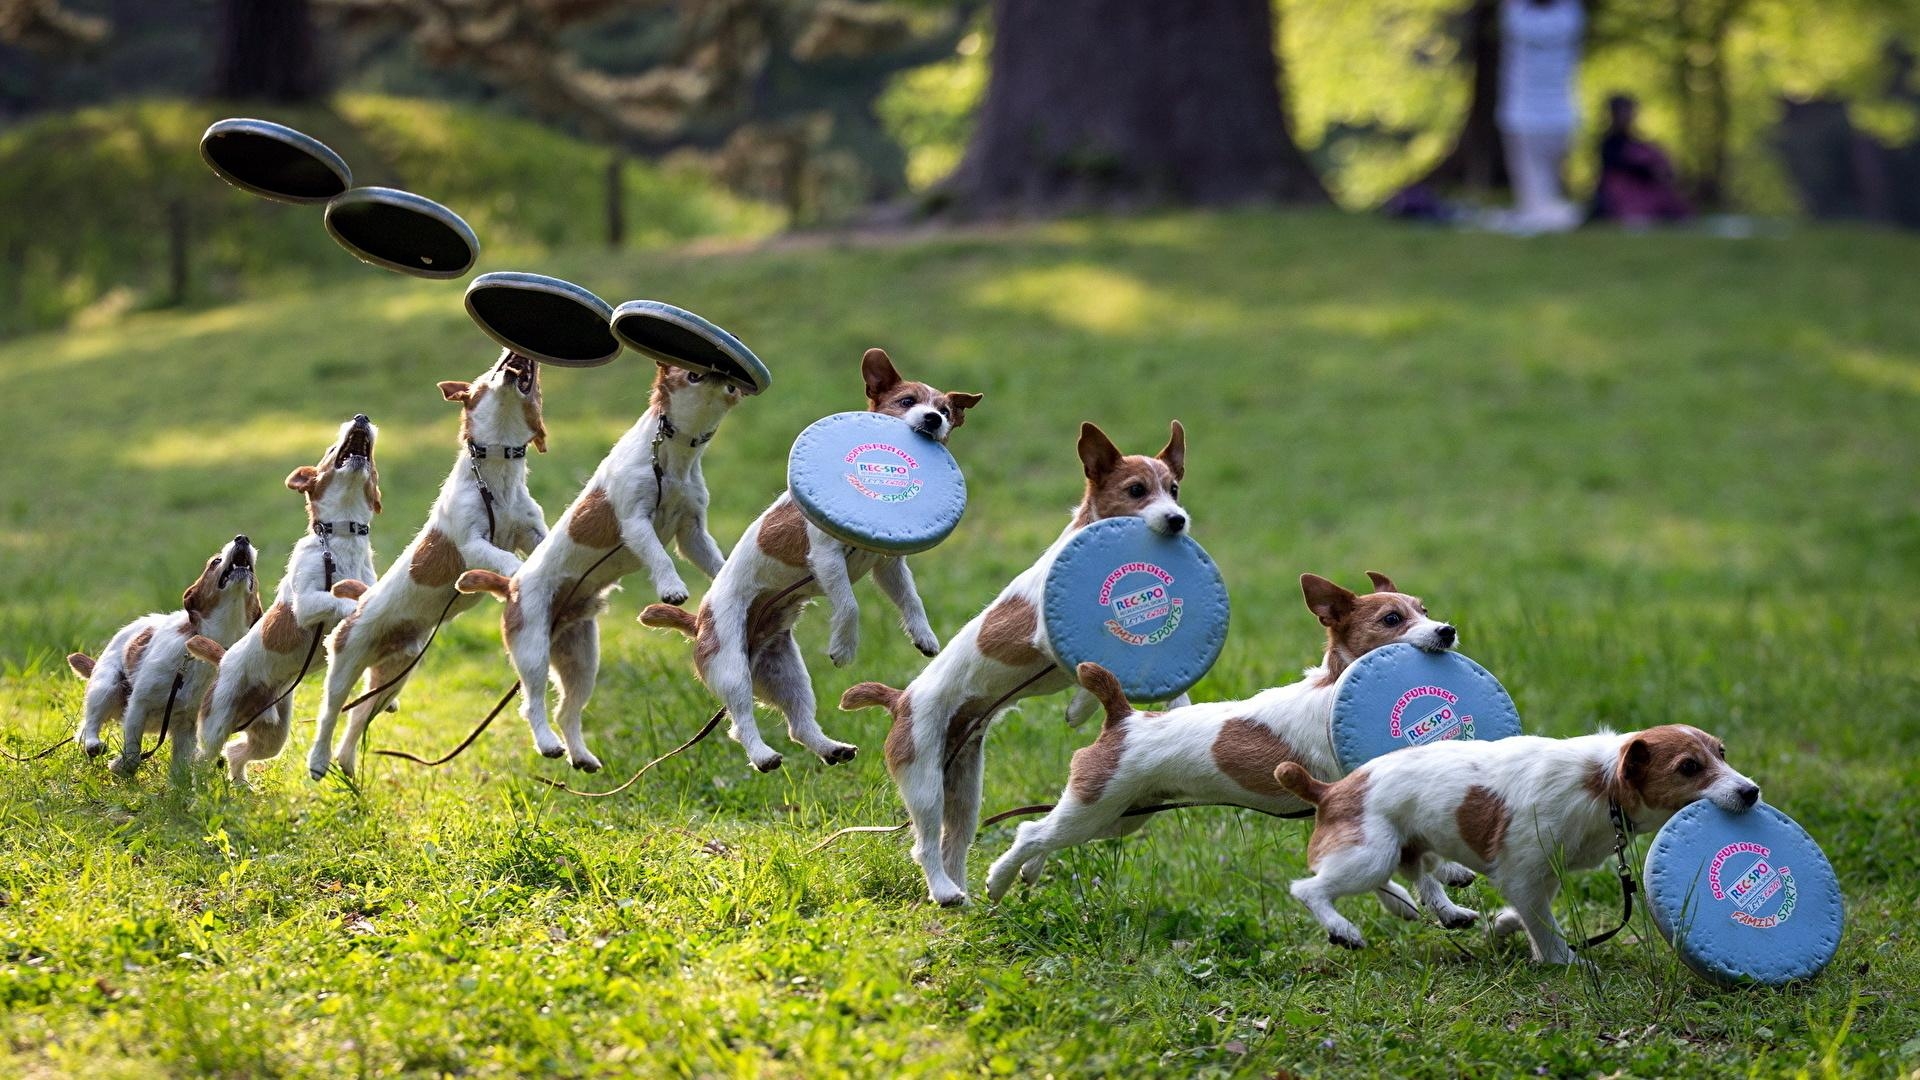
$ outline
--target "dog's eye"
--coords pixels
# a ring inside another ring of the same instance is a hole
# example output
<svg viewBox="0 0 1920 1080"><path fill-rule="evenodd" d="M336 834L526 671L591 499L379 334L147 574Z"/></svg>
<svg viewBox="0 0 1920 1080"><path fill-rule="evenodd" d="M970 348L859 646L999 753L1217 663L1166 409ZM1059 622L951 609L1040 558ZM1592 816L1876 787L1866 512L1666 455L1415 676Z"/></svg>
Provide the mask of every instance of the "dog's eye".
<svg viewBox="0 0 1920 1080"><path fill-rule="evenodd" d="M1177 499L1179 495L1179 487L1178 483L1170 485L1169 491L1171 497Z"/></svg>
<svg viewBox="0 0 1920 1080"><path fill-rule="evenodd" d="M951 409L946 405L940 406L938 411L944 416L951 417Z"/></svg>
<svg viewBox="0 0 1920 1080"><path fill-rule="evenodd" d="M1692 758L1686 758L1681 761L1678 767L1679 773L1685 777L1692 777L1700 773L1702 767L1701 763Z"/></svg>
<svg viewBox="0 0 1920 1080"><path fill-rule="evenodd" d="M1722 760L1726 760L1726 751L1724 745L1716 746L1716 753Z"/></svg>
<svg viewBox="0 0 1920 1080"><path fill-rule="evenodd" d="M1384 625L1391 627L1400 625L1404 620L1403 616L1397 612L1388 612L1381 620Z"/></svg>
<svg viewBox="0 0 1920 1080"><path fill-rule="evenodd" d="M903 407L913 407L917 402L914 396L909 395L901 397L897 400L896 404Z"/></svg>
<svg viewBox="0 0 1920 1080"><path fill-rule="evenodd" d="M705 373L688 371L687 378L690 383L698 383L703 381L705 377Z"/></svg>
<svg viewBox="0 0 1920 1080"><path fill-rule="evenodd" d="M1136 499L1144 498L1147 493L1146 485L1136 482L1127 487L1126 491L1129 496Z"/></svg>

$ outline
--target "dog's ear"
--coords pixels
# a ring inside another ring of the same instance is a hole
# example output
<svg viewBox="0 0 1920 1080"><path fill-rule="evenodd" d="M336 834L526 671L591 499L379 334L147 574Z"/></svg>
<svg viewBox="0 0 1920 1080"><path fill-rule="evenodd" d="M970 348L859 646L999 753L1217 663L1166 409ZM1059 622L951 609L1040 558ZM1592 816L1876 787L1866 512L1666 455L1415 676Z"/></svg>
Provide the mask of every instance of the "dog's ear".
<svg viewBox="0 0 1920 1080"><path fill-rule="evenodd" d="M378 472L376 468L369 466L366 472L366 496L373 511L376 515L382 512L382 503Z"/></svg>
<svg viewBox="0 0 1920 1080"><path fill-rule="evenodd" d="M1653 756L1652 747L1647 739L1635 736L1621 751L1619 774L1622 788L1638 788L1643 784Z"/></svg>
<svg viewBox="0 0 1920 1080"><path fill-rule="evenodd" d="M209 609L216 600L216 591L211 582L219 562L219 555L208 560L201 575L182 593L182 608L187 611L196 615L203 614L203 602Z"/></svg>
<svg viewBox="0 0 1920 1080"><path fill-rule="evenodd" d="M1303 573L1299 579L1307 607L1323 625L1332 626L1337 623L1352 611L1356 597L1354 593L1323 577L1310 573Z"/></svg>
<svg viewBox="0 0 1920 1080"><path fill-rule="evenodd" d="M1119 465L1123 455L1106 434L1093 422L1083 422L1077 446L1078 453L1088 479L1096 481L1112 472Z"/></svg>
<svg viewBox="0 0 1920 1080"><path fill-rule="evenodd" d="M465 403L470 398L471 384L465 381L443 381L437 384L444 399L448 401Z"/></svg>
<svg viewBox="0 0 1920 1080"><path fill-rule="evenodd" d="M964 423L966 411L977 406L983 399L983 395L974 393L960 392L949 392L946 396L948 403L952 409L951 424L956 428Z"/></svg>
<svg viewBox="0 0 1920 1080"><path fill-rule="evenodd" d="M861 368L868 400L876 402L890 390L903 381L886 352L879 348L870 348L864 353Z"/></svg>
<svg viewBox="0 0 1920 1080"><path fill-rule="evenodd" d="M256 585L250 584L246 598L246 610L247 622L249 627L258 622L264 613L259 597Z"/></svg>
<svg viewBox="0 0 1920 1080"><path fill-rule="evenodd" d="M547 453L547 432L544 426L541 402L537 394L525 398L522 403L523 417L532 434L531 441L539 453Z"/></svg>
<svg viewBox="0 0 1920 1080"><path fill-rule="evenodd" d="M305 493L313 487L319 476L319 472L314 466L303 465L292 471L286 479L285 484L288 489L298 492Z"/></svg>
<svg viewBox="0 0 1920 1080"><path fill-rule="evenodd" d="M1378 593L1397 593L1401 592L1387 575L1370 570L1365 573L1375 587L1374 591Z"/></svg>
<svg viewBox="0 0 1920 1080"><path fill-rule="evenodd" d="M1165 447L1158 453L1157 458L1167 465L1176 481L1184 479L1184 463L1186 446L1183 426L1177 419L1170 424L1170 438Z"/></svg>

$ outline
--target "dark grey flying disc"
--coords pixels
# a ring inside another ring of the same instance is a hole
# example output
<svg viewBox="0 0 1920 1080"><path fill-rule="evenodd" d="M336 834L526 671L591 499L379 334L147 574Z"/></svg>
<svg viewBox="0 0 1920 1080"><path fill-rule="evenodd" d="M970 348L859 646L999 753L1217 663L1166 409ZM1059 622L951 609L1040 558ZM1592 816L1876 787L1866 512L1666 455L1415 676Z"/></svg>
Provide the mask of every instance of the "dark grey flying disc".
<svg viewBox="0 0 1920 1080"><path fill-rule="evenodd" d="M429 199L396 189L370 186L354 188L328 202L324 225L333 238L362 261L397 272L436 280L462 277L476 261L480 245L471 228L456 213Z"/></svg>
<svg viewBox="0 0 1920 1080"><path fill-rule="evenodd" d="M258 119L234 118L217 121L206 130L200 141L200 155L213 171L235 187L272 200L297 204L325 203L350 190L351 173L343 159L322 142L284 125Z"/></svg>
<svg viewBox="0 0 1920 1080"><path fill-rule="evenodd" d="M741 341L728 332L696 314L659 301L635 300L621 304L612 314L612 333L621 343L658 361L726 379L741 386L752 395L766 390L772 381L769 369Z"/></svg>
<svg viewBox="0 0 1920 1080"><path fill-rule="evenodd" d="M508 271L487 273L476 278L465 291L465 307L480 329L501 345L542 362L566 367L594 367L613 361L622 347L610 330L611 306L592 292L565 280L538 274Z"/></svg>

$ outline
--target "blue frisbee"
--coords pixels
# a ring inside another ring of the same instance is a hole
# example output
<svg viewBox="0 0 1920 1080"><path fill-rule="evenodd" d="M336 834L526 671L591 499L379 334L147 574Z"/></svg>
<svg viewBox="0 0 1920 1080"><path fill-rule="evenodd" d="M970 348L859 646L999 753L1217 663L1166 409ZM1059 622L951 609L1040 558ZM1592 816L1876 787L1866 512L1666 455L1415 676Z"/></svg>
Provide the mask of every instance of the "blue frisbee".
<svg viewBox="0 0 1920 1080"><path fill-rule="evenodd" d="M1367 761L1401 748L1452 739L1492 740L1522 734L1519 715L1508 693L1490 672L1465 656L1453 651L1431 653L1407 643L1393 643L1367 653L1341 673L1329 726L1331 741L1341 768L1350 772Z"/></svg>
<svg viewBox="0 0 1920 1080"><path fill-rule="evenodd" d="M298 204L326 203L351 188L351 173L343 159L322 142L285 125L251 118L229 118L210 125L198 144L203 161L226 182L247 192L277 201Z"/></svg>
<svg viewBox="0 0 1920 1080"><path fill-rule="evenodd" d="M1844 903L1833 867L1810 835L1783 812L1762 803L1745 812L1730 812L1702 799L1683 808L1660 829L1649 847L1644 866L1645 893L1657 927L1693 971L1714 982L1779 985L1817 975L1836 955L1844 925Z"/></svg>
<svg viewBox="0 0 1920 1080"><path fill-rule="evenodd" d="M910 554L936 546L956 528L967 506L966 484L956 461L942 444L895 417L873 412L845 412L826 417L807 427L794 442L788 462L788 484L794 498L811 522L843 543L892 555Z"/></svg>
<svg viewBox="0 0 1920 1080"><path fill-rule="evenodd" d="M695 313L655 300L633 300L622 304L611 313L611 331L619 342L655 360L732 381L750 394L762 393L771 383L771 373L764 363L738 338Z"/></svg>
<svg viewBox="0 0 1920 1080"><path fill-rule="evenodd" d="M1044 585L1043 609L1048 640L1062 667L1071 672L1082 662L1096 662L1114 673L1130 700L1157 701L1180 695L1200 680L1219 656L1227 635L1230 611L1227 590L1218 568L1198 543L1185 535L1161 536L1137 516L1100 520L1080 530L1058 553Z"/></svg>
<svg viewBox="0 0 1920 1080"><path fill-rule="evenodd" d="M610 305L589 290L561 279L533 273L504 271L480 275L467 286L464 303L469 315L486 335L505 347L545 363L568 367L591 367L606 364L617 356L621 348L609 329Z"/></svg>
<svg viewBox="0 0 1920 1080"><path fill-rule="evenodd" d="M477 259L479 243L472 229L457 214L436 202L412 193L386 187L357 187L327 202L323 224L334 239L363 262L404 274L431 279L452 279L465 275Z"/></svg>

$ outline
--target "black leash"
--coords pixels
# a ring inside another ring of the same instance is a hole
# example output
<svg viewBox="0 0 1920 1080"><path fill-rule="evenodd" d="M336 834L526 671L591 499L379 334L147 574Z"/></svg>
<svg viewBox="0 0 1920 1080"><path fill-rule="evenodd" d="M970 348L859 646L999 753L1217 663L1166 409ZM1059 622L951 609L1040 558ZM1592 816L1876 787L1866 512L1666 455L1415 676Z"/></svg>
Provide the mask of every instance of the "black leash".
<svg viewBox="0 0 1920 1080"><path fill-rule="evenodd" d="M1616 871L1622 894L1622 911L1620 923L1612 929L1588 938L1585 942L1571 946L1576 950L1583 950L1606 942L1626 928L1632 917L1635 896L1638 886L1625 855L1631 844L1631 825L1617 800L1609 798L1608 813L1615 832L1614 854L1616 861Z"/></svg>
<svg viewBox="0 0 1920 1080"><path fill-rule="evenodd" d="M31 755L17 755L5 750L0 750L0 755L14 762L27 763L44 759L75 740L75 736L70 735Z"/></svg>
<svg viewBox="0 0 1920 1080"><path fill-rule="evenodd" d="M184 683L186 660L182 661L181 669L177 670L170 688L157 741L152 749L139 753L139 761L145 761L157 754L167 739L170 727L170 719L178 694Z"/></svg>
<svg viewBox="0 0 1920 1080"><path fill-rule="evenodd" d="M1245 810L1281 819L1294 820L1310 817L1315 813L1311 808L1300 812L1281 813L1230 802L1182 802L1133 807L1122 813L1122 818L1143 816L1184 809L1212 807L1227 807ZM823 849L844 836L869 833L876 834L888 834L900 832L912 826L910 821L890 826L854 826L840 829L802 854L812 854ZM980 822L978 828L979 832L1007 820L1046 813L1055 809L1056 804L1033 804L1000 812Z"/></svg>
<svg viewBox="0 0 1920 1080"><path fill-rule="evenodd" d="M321 626L316 626L300 670L286 689L269 704L234 727L229 735L243 733L261 716L275 709L295 692L308 673L325 633ZM315 520L312 529L320 539L323 555L324 589L330 593L336 577L337 565L330 547L331 538L335 530L335 523ZM345 523L351 535L370 536L370 525L350 521Z"/></svg>

